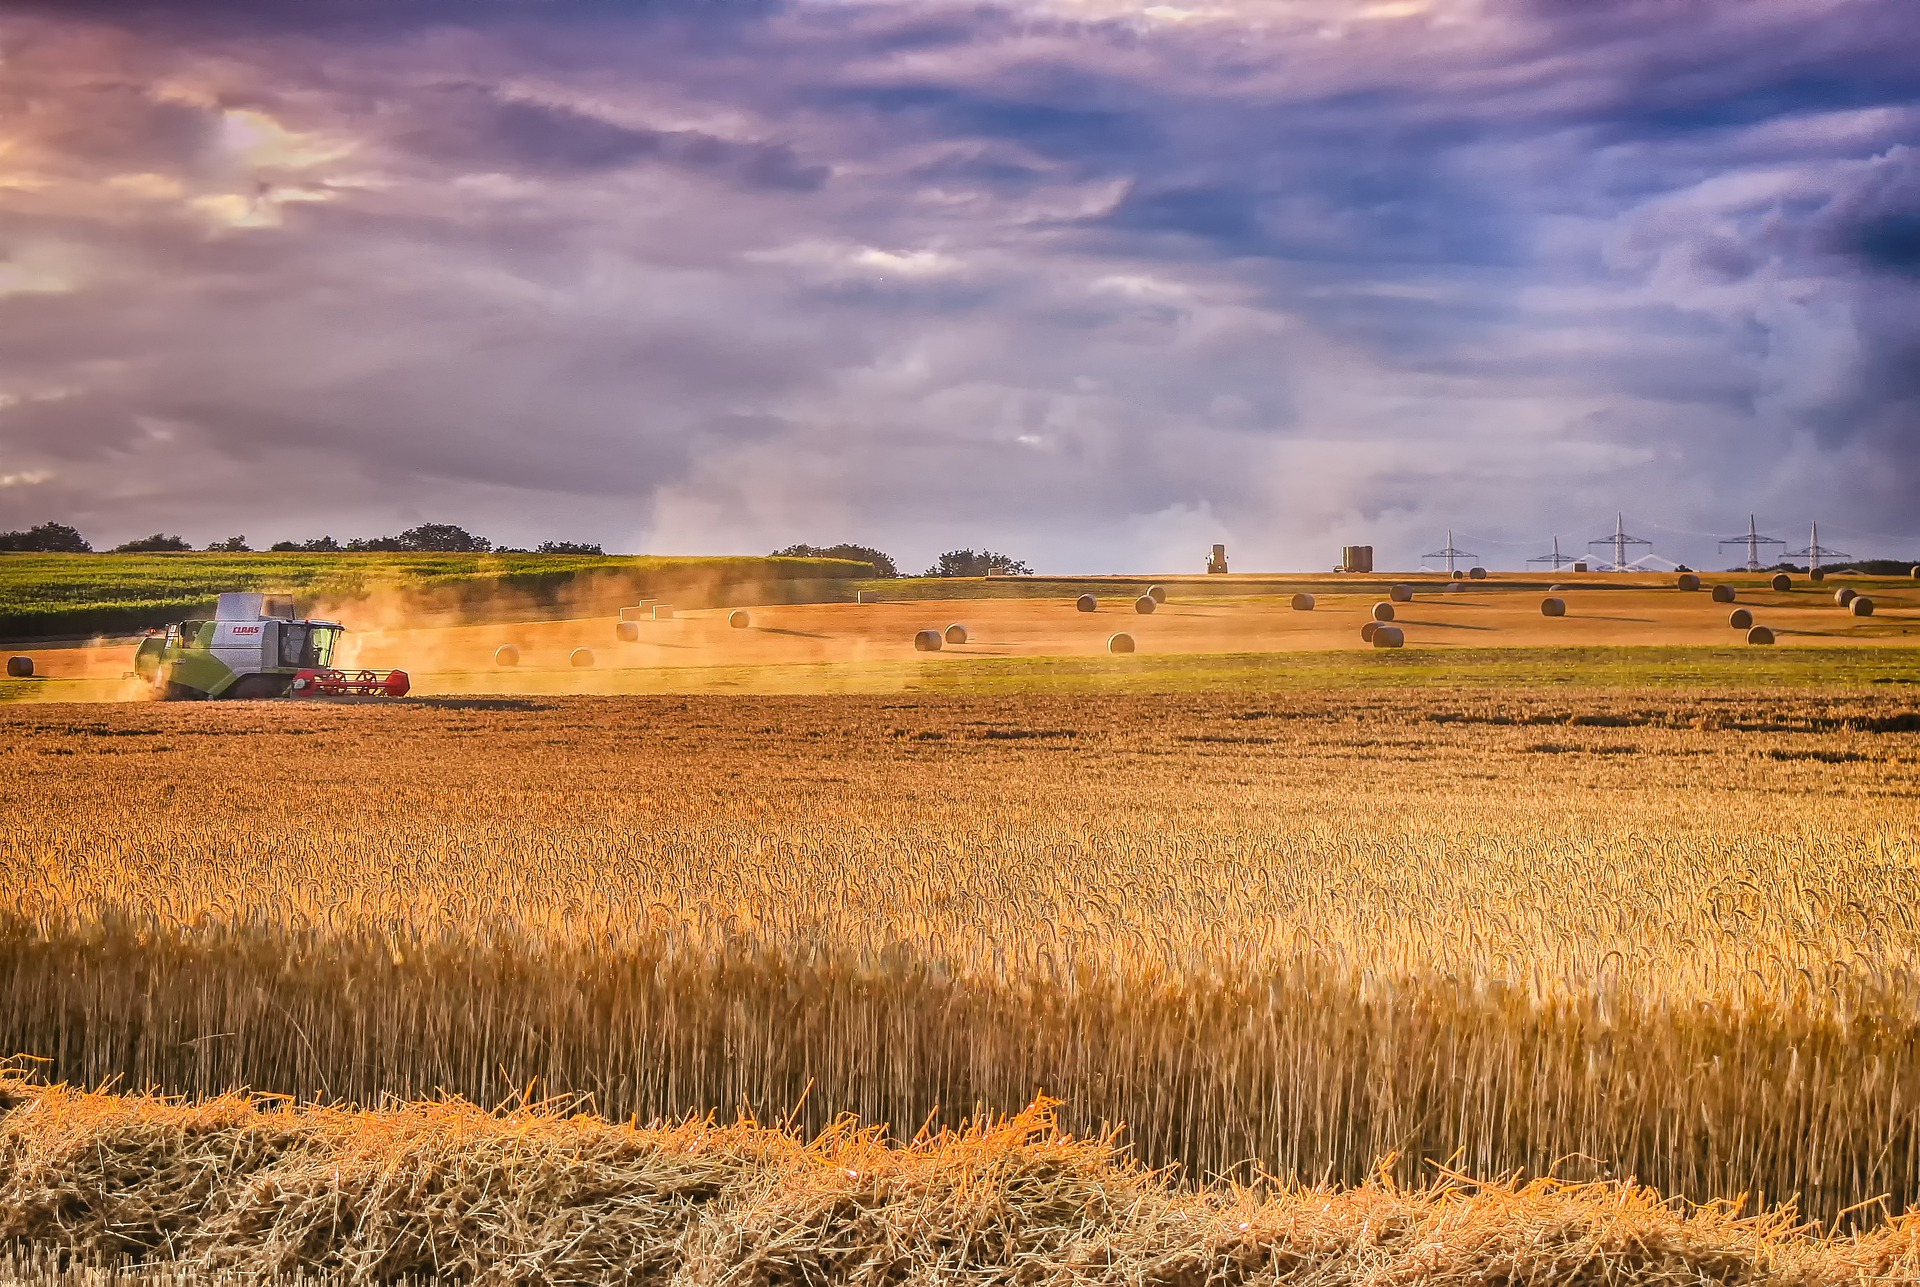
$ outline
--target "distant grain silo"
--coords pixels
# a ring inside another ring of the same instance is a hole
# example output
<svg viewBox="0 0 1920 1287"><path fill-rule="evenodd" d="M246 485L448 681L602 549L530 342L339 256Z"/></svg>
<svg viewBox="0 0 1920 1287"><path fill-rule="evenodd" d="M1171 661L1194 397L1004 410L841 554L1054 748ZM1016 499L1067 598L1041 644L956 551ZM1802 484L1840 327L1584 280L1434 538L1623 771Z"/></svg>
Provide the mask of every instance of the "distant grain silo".
<svg viewBox="0 0 1920 1287"><path fill-rule="evenodd" d="M1379 602L1374 605L1371 616L1375 622L1389 622L1395 619L1395 610L1389 602Z"/></svg>
<svg viewBox="0 0 1920 1287"><path fill-rule="evenodd" d="M1371 642L1374 648L1401 648L1404 644L1404 632L1399 626L1382 624L1374 632Z"/></svg>
<svg viewBox="0 0 1920 1287"><path fill-rule="evenodd" d="M750 622L750 615L745 609L737 609L730 612L727 619L730 628L739 629L749 628Z"/></svg>
<svg viewBox="0 0 1920 1287"><path fill-rule="evenodd" d="M1850 603L1850 610L1854 616L1866 617L1873 615L1875 605L1872 599L1863 596L1856 596Z"/></svg>
<svg viewBox="0 0 1920 1287"><path fill-rule="evenodd" d="M916 650L926 652L939 651L942 647L943 639L940 631L931 629L924 629L916 633L912 644Z"/></svg>
<svg viewBox="0 0 1920 1287"><path fill-rule="evenodd" d="M595 656L591 650L583 647L574 649L569 656L570 664L575 667L592 667L595 663Z"/></svg>
<svg viewBox="0 0 1920 1287"><path fill-rule="evenodd" d="M1469 569L1468 574L1469 579L1478 580L1484 580L1489 576L1486 568L1477 566Z"/></svg>
<svg viewBox="0 0 1920 1287"><path fill-rule="evenodd" d="M1135 641L1131 635L1124 633L1115 633L1108 641L1108 649L1110 653L1123 654L1129 654L1135 652Z"/></svg>
<svg viewBox="0 0 1920 1287"><path fill-rule="evenodd" d="M969 637L966 627L958 622L948 626L943 634L944 643L952 644L965 644Z"/></svg>
<svg viewBox="0 0 1920 1287"><path fill-rule="evenodd" d="M1206 566L1207 574L1224 574L1228 572L1228 565L1225 544L1213 544Z"/></svg>
<svg viewBox="0 0 1920 1287"><path fill-rule="evenodd" d="M498 647L494 654L494 663L500 667L516 667L520 661L520 651L517 646L509 644Z"/></svg>
<svg viewBox="0 0 1920 1287"><path fill-rule="evenodd" d="M1291 595L1290 606L1294 611L1313 611L1315 606L1315 598L1313 594L1302 592Z"/></svg>
<svg viewBox="0 0 1920 1287"><path fill-rule="evenodd" d="M1729 614L1728 623L1731 628L1744 630L1754 625L1751 611L1745 608L1737 608Z"/></svg>
<svg viewBox="0 0 1920 1287"><path fill-rule="evenodd" d="M1134 605L1136 613L1143 615L1151 615L1156 609L1159 603L1149 594L1143 594L1137 598Z"/></svg>
<svg viewBox="0 0 1920 1287"><path fill-rule="evenodd" d="M1164 604L1167 599L1167 593L1162 585L1151 585L1146 592L1157 604Z"/></svg>
<svg viewBox="0 0 1920 1287"><path fill-rule="evenodd" d="M1698 591L1702 584L1700 577L1696 574L1691 572L1685 572L1679 574L1676 580L1676 588L1683 591Z"/></svg>
<svg viewBox="0 0 1920 1287"><path fill-rule="evenodd" d="M1096 597L1091 594L1083 594L1076 599L1075 606L1078 611L1084 613L1096 612L1098 605Z"/></svg>
<svg viewBox="0 0 1920 1287"><path fill-rule="evenodd" d="M1389 595L1390 601L1398 603L1412 602L1414 592L1413 586L1406 584L1396 584L1390 588Z"/></svg>
<svg viewBox="0 0 1920 1287"><path fill-rule="evenodd" d="M1791 590L1792 586L1791 576L1783 572L1775 575L1771 580L1771 588L1777 592L1785 592Z"/></svg>
<svg viewBox="0 0 1920 1287"><path fill-rule="evenodd" d="M1585 561L1576 561L1571 566L1571 571L1575 573L1585 573L1589 571L1589 564Z"/></svg>
<svg viewBox="0 0 1920 1287"><path fill-rule="evenodd" d="M1748 630L1746 637L1747 643L1755 645L1770 645L1775 643L1775 634L1771 629L1763 625L1755 625Z"/></svg>
<svg viewBox="0 0 1920 1287"><path fill-rule="evenodd" d="M1348 573L1371 573L1374 569L1374 554L1373 547L1369 545L1349 545L1343 547L1342 551L1340 571Z"/></svg>
<svg viewBox="0 0 1920 1287"><path fill-rule="evenodd" d="M1712 601L1720 603L1730 603L1735 601L1736 595L1733 587L1725 584L1718 584L1713 587L1711 594Z"/></svg>
<svg viewBox="0 0 1920 1287"><path fill-rule="evenodd" d="M1845 607L1858 597L1857 591L1850 587L1843 587L1834 593L1834 601L1839 606Z"/></svg>
<svg viewBox="0 0 1920 1287"><path fill-rule="evenodd" d="M35 672L34 661L31 657L20 655L9 657L7 664L7 673L9 677L18 678L32 678Z"/></svg>
<svg viewBox="0 0 1920 1287"><path fill-rule="evenodd" d="M1547 597L1542 600L1540 611L1544 617L1564 617L1566 613L1566 605L1564 600L1556 597Z"/></svg>
<svg viewBox="0 0 1920 1287"><path fill-rule="evenodd" d="M618 639L624 642L636 642L639 637L639 630L638 623L629 621L622 621L617 624L616 631Z"/></svg>

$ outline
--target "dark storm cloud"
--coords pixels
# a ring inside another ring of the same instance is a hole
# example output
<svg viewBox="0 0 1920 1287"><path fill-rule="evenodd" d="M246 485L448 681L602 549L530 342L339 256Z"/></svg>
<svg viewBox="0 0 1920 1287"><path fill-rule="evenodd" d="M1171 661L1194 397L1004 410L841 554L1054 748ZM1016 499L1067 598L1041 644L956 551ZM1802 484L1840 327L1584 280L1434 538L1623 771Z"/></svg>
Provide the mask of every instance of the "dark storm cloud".
<svg viewBox="0 0 1920 1287"><path fill-rule="evenodd" d="M545 535L536 507L590 513L604 540L743 548L849 536L900 543L907 562L999 532L1050 567L1147 556L1227 535L1269 558L1313 565L1344 536L1418 550L1463 513L1540 531L1582 505L1604 518L1626 493L1696 529L1767 507L1852 505L1861 526L1892 530L1919 507L1914 371L1920 370L1920 59L1903 0L1686 5L1438 0L1440 14L1364 21L1344 2L1177 18L1076 5L618 3L609 0L292 0L280 5L74 0L0 27L26 88L5 104L28 175L0 199L0 477L54 475L72 504L123 489L130 528L169 524L167 502L238 529L247 487L326 443L310 487L343 509L454 497ZM39 517L20 485L0 489L0 523Z"/></svg>

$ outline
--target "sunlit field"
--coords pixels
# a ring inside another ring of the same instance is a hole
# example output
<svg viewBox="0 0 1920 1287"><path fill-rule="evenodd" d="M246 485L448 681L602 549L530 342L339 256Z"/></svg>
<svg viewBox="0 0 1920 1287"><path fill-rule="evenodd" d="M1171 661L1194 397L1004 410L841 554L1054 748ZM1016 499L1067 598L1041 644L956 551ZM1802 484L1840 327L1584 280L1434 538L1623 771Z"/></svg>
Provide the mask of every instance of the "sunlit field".
<svg viewBox="0 0 1920 1287"><path fill-rule="evenodd" d="M0 713L6 922L0 950L0 1040L32 1079L205 1097L240 1087L350 1105L459 1094L483 1106L546 1096L615 1121L753 1114L804 1135L850 1112L896 1141L1055 1095L1061 1129L1113 1140L1173 1185L1434 1183L1447 1174L1637 1181L1691 1202L1792 1203L1824 1228L1878 1228L1920 1196L1920 712L1901 682L1810 691L1425 688L1188 695L430 699L393 705L211 704L19 705Z"/></svg>

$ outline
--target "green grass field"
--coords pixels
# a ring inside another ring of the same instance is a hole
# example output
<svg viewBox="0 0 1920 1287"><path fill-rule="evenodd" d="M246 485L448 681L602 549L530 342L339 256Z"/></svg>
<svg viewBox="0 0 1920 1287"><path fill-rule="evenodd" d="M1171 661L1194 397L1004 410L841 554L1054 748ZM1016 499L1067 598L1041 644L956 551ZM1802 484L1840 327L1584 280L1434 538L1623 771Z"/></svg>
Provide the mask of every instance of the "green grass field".
<svg viewBox="0 0 1920 1287"><path fill-rule="evenodd" d="M590 583L644 587L726 586L759 582L852 580L869 574L867 565L836 560L792 558L350 553L182 553L134 555L0 554L0 639L27 639L135 632L209 610L219 592L253 590L288 591L309 601L347 601L380 591L397 591L459 604L510 595L535 603L552 602Z"/></svg>

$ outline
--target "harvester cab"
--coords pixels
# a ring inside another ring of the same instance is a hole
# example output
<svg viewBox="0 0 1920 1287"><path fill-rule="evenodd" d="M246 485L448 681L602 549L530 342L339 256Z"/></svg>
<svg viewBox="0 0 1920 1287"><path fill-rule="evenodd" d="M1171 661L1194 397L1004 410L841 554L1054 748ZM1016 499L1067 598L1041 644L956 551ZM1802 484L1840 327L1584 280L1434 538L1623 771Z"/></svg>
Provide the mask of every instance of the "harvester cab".
<svg viewBox="0 0 1920 1287"><path fill-rule="evenodd" d="M345 627L335 622L297 619L291 596L254 593L228 593L219 595L213 620L187 619L143 640L135 656L135 672L162 696L171 699L366 696L403 697L410 688L405 671L341 670L332 667L334 650Z"/></svg>

